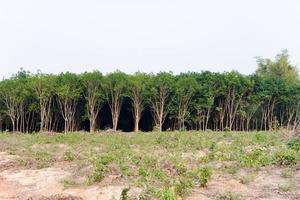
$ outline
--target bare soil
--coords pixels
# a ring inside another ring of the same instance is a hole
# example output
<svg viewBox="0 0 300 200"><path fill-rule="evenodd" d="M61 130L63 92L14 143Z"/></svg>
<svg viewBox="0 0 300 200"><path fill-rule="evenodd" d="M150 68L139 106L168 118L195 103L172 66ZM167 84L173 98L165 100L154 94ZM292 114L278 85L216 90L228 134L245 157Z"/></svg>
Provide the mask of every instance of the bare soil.
<svg viewBox="0 0 300 200"><path fill-rule="evenodd" d="M114 185L88 186L82 186L65 189L61 181L71 176L71 173L61 168L55 167L39 169L22 169L18 164L16 160L17 156L10 155L4 152L0 152L0 200L24 199L33 200L78 200L82 199L95 200L100 199L107 200L120 198L122 190L127 186L123 183L119 185L108 181L109 177L106 179L106 183ZM288 199L300 199L300 170L297 171L292 178L295 184L296 190L292 192L280 192L279 185L287 183L288 179L281 177L282 170L278 168L271 169L263 169L258 172L254 180L248 184L243 184L238 180L231 177L227 177L221 174L215 174L213 178L206 188L194 188L187 200L214 199L217 195L226 196L229 191L235 195L243 197L243 199L262 199L260 200L275 199L279 200ZM137 187L130 190L130 196L137 199L141 190ZM243 175L242 172L236 176Z"/></svg>

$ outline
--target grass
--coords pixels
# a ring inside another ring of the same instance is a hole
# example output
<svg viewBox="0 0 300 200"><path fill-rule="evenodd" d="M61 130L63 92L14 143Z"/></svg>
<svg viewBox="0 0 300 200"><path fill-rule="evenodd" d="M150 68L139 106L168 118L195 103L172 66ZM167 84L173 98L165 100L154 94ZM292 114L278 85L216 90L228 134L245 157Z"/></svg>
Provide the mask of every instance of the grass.
<svg viewBox="0 0 300 200"><path fill-rule="evenodd" d="M286 168L285 170L284 168L281 174L282 177L285 178L291 178L292 177L294 172L295 172L295 170L291 168Z"/></svg>
<svg viewBox="0 0 300 200"><path fill-rule="evenodd" d="M291 179L290 181L284 184L279 185L278 187L279 191L284 192L289 192L295 190L296 186L295 185L295 181L294 183Z"/></svg>
<svg viewBox="0 0 300 200"><path fill-rule="evenodd" d="M142 188L145 199L152 197L170 200L177 199L188 195L191 189L199 186L208 187L211 177L215 174L222 173L231 176L236 176L240 169L256 169L273 165L288 168L300 164L299 144L298 140L292 139L280 132L179 132L155 132L151 133L125 133L111 134L103 133L99 134L75 133L50 135L34 134L26 134L22 135L5 133L0 133L0 151L4 151L21 156L20 165L24 167L39 168L48 167L61 162L63 167L66 163L71 166L75 177L82 177L87 185L99 184L108 175L113 173L117 174L131 186ZM240 182L247 184L255 179L255 175L248 175L240 178ZM238 199L237 195L229 194L219 195L218 199ZM76 180L64 180L65 188L77 184ZM291 177L288 169L282 176ZM290 187L281 186L283 190ZM123 196L127 196L125 190Z"/></svg>
<svg viewBox="0 0 300 200"><path fill-rule="evenodd" d="M254 173L251 173L244 175L239 178L240 182L243 184L248 184L254 181L256 177L256 174Z"/></svg>
<svg viewBox="0 0 300 200"><path fill-rule="evenodd" d="M236 194L230 191L227 192L223 194L218 194L215 199L216 200L241 200L241 198L239 194Z"/></svg>

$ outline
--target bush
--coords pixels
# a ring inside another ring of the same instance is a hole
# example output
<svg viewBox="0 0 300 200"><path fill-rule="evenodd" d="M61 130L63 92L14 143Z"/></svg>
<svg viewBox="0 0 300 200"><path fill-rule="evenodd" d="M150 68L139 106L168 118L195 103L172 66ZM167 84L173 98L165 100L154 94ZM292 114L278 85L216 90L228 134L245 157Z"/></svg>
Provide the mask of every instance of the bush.
<svg viewBox="0 0 300 200"><path fill-rule="evenodd" d="M243 166L248 167L259 167L268 165L270 162L270 160L266 152L261 149L256 149L254 150L248 154L242 156L240 161Z"/></svg>
<svg viewBox="0 0 300 200"><path fill-rule="evenodd" d="M288 150L283 150L276 152L273 158L273 163L279 165L289 165L296 164L297 162L297 157L295 151L294 151L290 149L286 149Z"/></svg>
<svg viewBox="0 0 300 200"><path fill-rule="evenodd" d="M87 184L89 185L95 182L100 182L104 178L105 174L108 170L108 169L107 165L111 163L114 159L111 155L107 154L103 155L100 158L96 159L94 158L93 162L94 166L94 169L91 175L89 176L88 177Z"/></svg>
<svg viewBox="0 0 300 200"><path fill-rule="evenodd" d="M256 133L254 136L256 141L260 143L264 143L267 139L267 137L265 133Z"/></svg>
<svg viewBox="0 0 300 200"><path fill-rule="evenodd" d="M300 149L300 138L296 139L294 139L288 142L287 144L289 148L294 150L299 151Z"/></svg>
<svg viewBox="0 0 300 200"><path fill-rule="evenodd" d="M206 187L208 182L212 175L212 170L210 168L206 167L203 167L199 169L198 170L196 177L197 176L198 183L199 182L202 187Z"/></svg>

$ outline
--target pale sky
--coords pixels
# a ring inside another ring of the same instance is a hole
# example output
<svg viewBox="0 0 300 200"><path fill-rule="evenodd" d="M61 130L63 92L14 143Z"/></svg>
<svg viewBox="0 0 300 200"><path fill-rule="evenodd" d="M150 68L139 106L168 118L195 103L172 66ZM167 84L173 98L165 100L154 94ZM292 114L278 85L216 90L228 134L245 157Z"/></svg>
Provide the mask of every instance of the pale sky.
<svg viewBox="0 0 300 200"><path fill-rule="evenodd" d="M256 56L272 58L283 49L288 49L291 56L292 63L299 67L300 61L300 0L294 0L132 0L0 0L0 77L9 76L17 71L21 67L34 73L39 69L46 73L58 73L68 71L79 73L96 69L104 73L110 72L118 69L128 73L139 71L150 72L168 71L179 72L208 70L221 72L225 71L236 70L244 74L252 74L256 68Z"/></svg>

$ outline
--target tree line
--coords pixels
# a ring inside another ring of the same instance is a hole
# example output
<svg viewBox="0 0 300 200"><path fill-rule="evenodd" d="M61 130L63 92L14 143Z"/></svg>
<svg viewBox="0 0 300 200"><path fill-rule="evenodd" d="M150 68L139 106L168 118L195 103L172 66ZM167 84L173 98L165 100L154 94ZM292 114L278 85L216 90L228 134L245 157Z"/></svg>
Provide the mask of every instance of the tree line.
<svg viewBox="0 0 300 200"><path fill-rule="evenodd" d="M287 51L283 51L273 59L257 58L258 68L253 75L243 75L235 71L220 73L204 71L200 73L192 72L175 75L170 72L162 72L155 74L149 74L138 72L131 75L118 71L104 75L100 71L87 72L80 74L76 74L68 72L57 75L39 73L33 74L22 69L11 77L0 82L0 130L18 132L70 132L82 130L94 132L100 129L105 129L129 131L198 130L212 130L219 131L234 130L239 131L262 130L271 130L283 127L289 129L294 129L300 121L300 84L297 69L290 63Z"/></svg>

